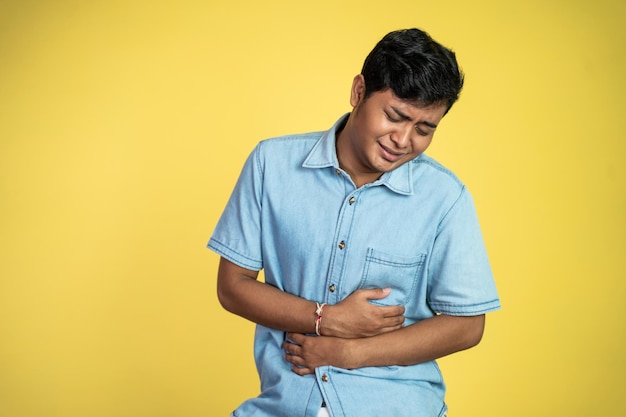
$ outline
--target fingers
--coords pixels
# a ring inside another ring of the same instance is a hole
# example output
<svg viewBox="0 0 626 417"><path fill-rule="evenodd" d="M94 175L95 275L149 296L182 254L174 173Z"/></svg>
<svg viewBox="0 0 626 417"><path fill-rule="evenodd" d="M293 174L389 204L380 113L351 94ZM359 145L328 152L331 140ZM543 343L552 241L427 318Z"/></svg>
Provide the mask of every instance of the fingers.
<svg viewBox="0 0 626 417"><path fill-rule="evenodd" d="M387 326L382 329L381 330L382 333L398 330L404 327L404 316L397 316L399 317L395 317L387 319L386 325Z"/></svg>
<svg viewBox="0 0 626 417"><path fill-rule="evenodd" d="M295 373L299 375L306 375L314 373L314 369L308 368L302 358L298 356L289 354L287 353L285 356L285 360L292 365L291 370Z"/></svg>
<svg viewBox="0 0 626 417"><path fill-rule="evenodd" d="M300 334L292 333L287 334L287 340L284 341L282 346L285 353L284 357L286 361L292 365L291 370L295 373L301 376L314 373L314 369L308 368L305 361L302 356L302 347L297 342L306 336Z"/></svg>
<svg viewBox="0 0 626 417"><path fill-rule="evenodd" d="M367 289L357 290L360 292L361 296L368 300L378 300L386 298L391 292L391 288L376 288L372 289ZM387 306L381 307L381 310L384 311L384 316L387 317L403 315L405 310L404 306L400 305L393 305L391 306Z"/></svg>
<svg viewBox="0 0 626 417"><path fill-rule="evenodd" d="M380 307L381 318L378 322L378 332L383 333L401 329L404 325L405 319L404 312L405 310L403 306L392 306L388 307Z"/></svg>
<svg viewBox="0 0 626 417"><path fill-rule="evenodd" d="M291 369L292 369L293 372L301 376L312 374L314 373L314 370L304 367L299 367L294 365Z"/></svg>
<svg viewBox="0 0 626 417"><path fill-rule="evenodd" d="M302 334L298 333L287 333L286 336L286 342L284 343L289 343L293 344L300 345L305 341L306 336Z"/></svg>
<svg viewBox="0 0 626 417"><path fill-rule="evenodd" d="M374 288L372 289L365 289L359 290L366 299L381 299L386 297L390 294L391 290L390 288Z"/></svg>
<svg viewBox="0 0 626 417"><path fill-rule="evenodd" d="M300 356L289 354L291 353L286 353L285 355L285 359L286 361L294 366L299 368L306 367L306 364L304 360Z"/></svg>
<svg viewBox="0 0 626 417"><path fill-rule="evenodd" d="M287 355L297 355L299 356L301 352L301 348L299 345L286 341L284 342L283 343L283 349Z"/></svg>
<svg viewBox="0 0 626 417"><path fill-rule="evenodd" d="M405 308L404 306L400 305L395 305L393 306L384 306L380 307L382 313L384 317L389 318L395 317L404 316Z"/></svg>
<svg viewBox="0 0 626 417"><path fill-rule="evenodd" d="M300 339L305 336L300 334L294 333L288 333L285 341L283 342L282 347L286 354L292 356L301 356L302 352L302 348L301 345L302 341Z"/></svg>
<svg viewBox="0 0 626 417"><path fill-rule="evenodd" d="M301 356L302 347L298 345L288 341L284 341L282 346L285 353L285 360L295 366L304 366L305 364L303 359Z"/></svg>

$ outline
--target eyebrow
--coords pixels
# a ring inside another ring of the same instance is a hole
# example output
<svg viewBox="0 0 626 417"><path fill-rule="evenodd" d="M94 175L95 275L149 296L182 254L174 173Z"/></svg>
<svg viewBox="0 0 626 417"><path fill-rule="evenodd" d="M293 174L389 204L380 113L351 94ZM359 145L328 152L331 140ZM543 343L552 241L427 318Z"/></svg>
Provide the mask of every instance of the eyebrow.
<svg viewBox="0 0 626 417"><path fill-rule="evenodd" d="M392 110L401 118L408 121L412 121L412 118L397 108L393 106L391 106ZM433 129L437 129L437 124L429 122L430 121L420 121L419 123L427 126Z"/></svg>

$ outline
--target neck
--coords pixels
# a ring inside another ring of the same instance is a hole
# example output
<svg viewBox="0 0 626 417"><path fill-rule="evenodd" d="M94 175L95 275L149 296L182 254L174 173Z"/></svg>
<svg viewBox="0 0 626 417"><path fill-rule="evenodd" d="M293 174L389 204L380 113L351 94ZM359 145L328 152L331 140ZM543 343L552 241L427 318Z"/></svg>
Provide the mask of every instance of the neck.
<svg viewBox="0 0 626 417"><path fill-rule="evenodd" d="M369 183L376 181L382 174L378 172L371 172L360 169L353 152L349 145L350 138L349 131L350 133L349 122L341 128L343 130L336 132L336 142L335 144L339 167L348 174L357 188Z"/></svg>

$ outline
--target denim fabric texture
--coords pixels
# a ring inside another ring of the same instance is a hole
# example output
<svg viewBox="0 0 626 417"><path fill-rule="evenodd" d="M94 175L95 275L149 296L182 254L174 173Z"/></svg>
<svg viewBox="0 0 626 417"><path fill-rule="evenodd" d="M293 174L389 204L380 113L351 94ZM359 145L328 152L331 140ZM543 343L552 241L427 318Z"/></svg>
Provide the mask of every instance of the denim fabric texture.
<svg viewBox="0 0 626 417"><path fill-rule="evenodd" d="M266 283L303 298L321 303L336 304L359 288L391 288L391 295L375 303L405 306L406 326L439 314L467 316L482 314L499 309L500 305L473 202L469 192L453 173L425 154L381 176L379 180L358 188L339 166L335 149L335 132L347 116L343 116L329 131L273 138L260 142L247 159L233 192L208 244L210 249L234 263L251 270L264 270ZM329 366L318 368L315 375L297 376L283 357L284 332L256 325L254 353L261 384L261 394L243 403L232 415L241 417L256 416L317 416L323 399L333 417L359 416L432 417L443 416L447 410L444 400L445 384L435 361L409 366L372 367L348 370Z"/></svg>

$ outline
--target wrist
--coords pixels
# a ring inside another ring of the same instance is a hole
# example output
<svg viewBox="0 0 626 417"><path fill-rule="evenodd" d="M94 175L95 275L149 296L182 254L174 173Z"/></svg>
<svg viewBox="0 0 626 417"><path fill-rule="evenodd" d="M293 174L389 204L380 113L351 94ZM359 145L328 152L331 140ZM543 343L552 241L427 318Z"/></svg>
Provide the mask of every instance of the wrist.
<svg viewBox="0 0 626 417"><path fill-rule="evenodd" d="M361 355L360 346L363 339L339 339L342 340L342 345L340 350L343 355L342 362L344 363L343 367L347 369L354 369L363 367L363 364L361 362Z"/></svg>
<svg viewBox="0 0 626 417"><path fill-rule="evenodd" d="M317 336L321 336L322 335L321 330L322 332L322 321L324 313L324 307L327 305L324 303L316 303L315 320L315 332Z"/></svg>
<svg viewBox="0 0 626 417"><path fill-rule="evenodd" d="M324 305L322 314L323 318L320 325L320 329L321 335L326 336L339 337L341 336L337 331L334 320L335 305Z"/></svg>

